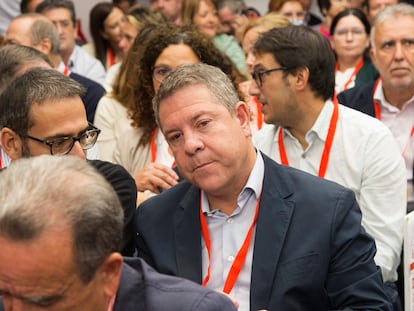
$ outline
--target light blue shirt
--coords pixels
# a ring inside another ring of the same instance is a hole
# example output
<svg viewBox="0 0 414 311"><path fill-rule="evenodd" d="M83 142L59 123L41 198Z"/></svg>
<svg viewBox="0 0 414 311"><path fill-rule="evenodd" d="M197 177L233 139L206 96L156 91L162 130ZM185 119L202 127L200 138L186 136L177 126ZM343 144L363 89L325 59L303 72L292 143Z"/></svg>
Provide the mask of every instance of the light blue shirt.
<svg viewBox="0 0 414 311"><path fill-rule="evenodd" d="M211 272L209 281L206 287L216 290L222 291L231 266L246 237L248 231L254 219L257 203L261 193L264 175L264 162L261 153L257 152L256 161L245 186L239 195L237 201L237 207L233 213L229 216L217 210L210 211L207 195L202 191L202 209L206 217L211 243L211 259L210 266ZM255 228L254 228L249 248L244 265L230 294L240 303L239 311L248 311L250 308L250 285L255 232ZM207 274L207 271L209 263L207 250L203 237L202 239L202 264L203 280Z"/></svg>

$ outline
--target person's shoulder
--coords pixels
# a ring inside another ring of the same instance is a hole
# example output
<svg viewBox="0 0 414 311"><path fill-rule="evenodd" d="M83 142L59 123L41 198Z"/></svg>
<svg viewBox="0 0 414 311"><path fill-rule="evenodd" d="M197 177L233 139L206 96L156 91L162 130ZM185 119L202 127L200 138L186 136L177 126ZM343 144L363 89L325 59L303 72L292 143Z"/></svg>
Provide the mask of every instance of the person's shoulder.
<svg viewBox="0 0 414 311"><path fill-rule="evenodd" d="M131 188L134 188L135 184L135 182L133 178L130 174L123 166L106 161L98 160L88 160L88 164L89 163L93 166L109 181L124 181L131 185Z"/></svg>
<svg viewBox="0 0 414 311"><path fill-rule="evenodd" d="M161 310L170 311L193 310L203 311L206 310L236 310L234 304L226 297L222 294L205 288L191 281L181 278L167 275L159 273L145 263L142 259L136 258L130 258L125 260L125 267L124 272L139 275L142 282L139 286L144 289L146 305L146 310ZM130 291L130 295L135 295L134 291ZM128 300L128 297L123 298Z"/></svg>
<svg viewBox="0 0 414 311"><path fill-rule="evenodd" d="M78 74L74 72L71 72L69 76L71 78L79 83L89 90L93 90L99 92L103 94L107 93L106 92L103 86L97 82L82 75Z"/></svg>

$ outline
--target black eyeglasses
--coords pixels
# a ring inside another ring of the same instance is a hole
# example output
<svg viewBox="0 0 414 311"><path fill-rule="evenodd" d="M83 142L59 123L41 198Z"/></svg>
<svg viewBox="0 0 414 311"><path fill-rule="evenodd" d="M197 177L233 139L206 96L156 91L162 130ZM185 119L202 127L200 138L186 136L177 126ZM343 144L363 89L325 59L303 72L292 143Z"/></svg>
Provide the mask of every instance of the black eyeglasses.
<svg viewBox="0 0 414 311"><path fill-rule="evenodd" d="M89 122L89 128L77 137L73 137L69 136L60 137L48 140L44 140L25 134L20 136L31 139L38 142L49 146L51 155L65 155L69 153L72 149L76 141L80 143L82 150L88 150L94 146L101 131Z"/></svg>
<svg viewBox="0 0 414 311"><path fill-rule="evenodd" d="M272 72L281 70L283 71L289 69L286 67L281 67L277 68L274 68L266 70L258 70L253 72L252 75L252 76L255 81L255 82L259 88L262 87L263 81L263 76Z"/></svg>

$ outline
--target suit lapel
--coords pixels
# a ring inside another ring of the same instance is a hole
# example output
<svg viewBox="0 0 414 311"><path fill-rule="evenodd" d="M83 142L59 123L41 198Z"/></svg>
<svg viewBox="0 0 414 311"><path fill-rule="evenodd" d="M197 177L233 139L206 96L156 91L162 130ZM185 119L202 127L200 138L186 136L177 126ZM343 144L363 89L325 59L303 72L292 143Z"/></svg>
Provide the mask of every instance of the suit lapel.
<svg viewBox="0 0 414 311"><path fill-rule="evenodd" d="M180 205L180 209L178 212L174 221L175 227L176 258L177 262L178 276L186 278L198 283L201 284L202 272L201 263L202 265L201 248L201 235L199 211L200 205L200 190L195 187L190 187L188 192L185 195Z"/></svg>
<svg viewBox="0 0 414 311"><path fill-rule="evenodd" d="M274 279L280 256L293 212L294 208L294 201L290 199L292 193L286 179L279 175L280 171L276 164L270 163L268 158L264 155L265 163L265 175L259 212L256 229L252 270L250 300L251 310L261 309L268 305L274 284Z"/></svg>

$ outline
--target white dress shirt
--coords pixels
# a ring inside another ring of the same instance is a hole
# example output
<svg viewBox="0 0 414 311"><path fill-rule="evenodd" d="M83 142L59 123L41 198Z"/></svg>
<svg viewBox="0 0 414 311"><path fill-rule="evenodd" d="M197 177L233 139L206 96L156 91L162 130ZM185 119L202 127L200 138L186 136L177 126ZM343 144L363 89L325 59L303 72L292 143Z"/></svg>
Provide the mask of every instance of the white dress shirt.
<svg viewBox="0 0 414 311"><path fill-rule="evenodd" d="M90 55L86 52L79 46L75 45L74 51L73 51L68 63L68 68L73 72L88 78L102 85L105 80L106 72L104 67L100 61Z"/></svg>
<svg viewBox="0 0 414 311"><path fill-rule="evenodd" d="M399 264L403 235L403 219L406 209L406 173L403 159L394 138L388 128L377 119L339 104L339 116L325 177L353 190L362 212L362 224L367 231L376 241L377 251L374 260L381 268L384 281L395 281L397 277L396 269ZM333 110L333 105L331 101L327 101L314 124L305 136L308 146L304 151L298 140L287 130L283 130L283 137L289 165L318 176L320 162ZM280 163L280 157L278 143L278 127L266 127L253 137L254 144L266 154Z"/></svg>
<svg viewBox="0 0 414 311"><path fill-rule="evenodd" d="M211 261L208 260L208 254L204 239L202 237L202 260L203 280L207 274L208 265L210 264L211 273L209 281L205 287L216 290L222 291L227 277L234 260L246 237L248 231L254 219L257 203L261 193L264 175L264 163L260 152L257 152L256 162L245 186L239 196L237 202L238 206L234 212L229 216L219 211L210 211L209 205L206 194L202 191L202 210L208 216L206 217L211 244ZM230 295L236 299L240 306L238 311L249 311L250 307L250 286L254 244L255 234L255 227L251 237L251 241L243 267L231 292Z"/></svg>
<svg viewBox="0 0 414 311"><path fill-rule="evenodd" d="M382 81L380 81L374 95L374 99L380 104L381 110L381 120L390 130L397 141L400 151L403 156L406 166L407 188L408 201L414 203L413 182L413 172L414 150L414 136L410 136L414 123L414 97L413 97L403 105L401 110L387 102L384 95L382 85Z"/></svg>

